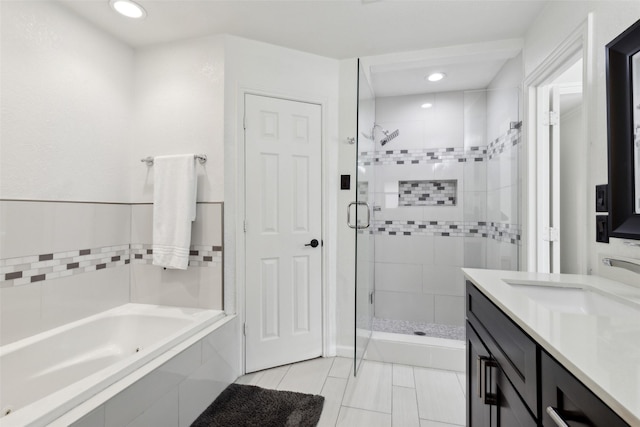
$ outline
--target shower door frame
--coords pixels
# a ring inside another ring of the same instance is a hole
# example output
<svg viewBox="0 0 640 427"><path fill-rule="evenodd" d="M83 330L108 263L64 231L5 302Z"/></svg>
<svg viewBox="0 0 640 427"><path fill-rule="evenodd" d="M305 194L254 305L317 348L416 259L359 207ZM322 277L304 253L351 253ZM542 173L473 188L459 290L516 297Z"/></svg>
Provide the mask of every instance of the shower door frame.
<svg viewBox="0 0 640 427"><path fill-rule="evenodd" d="M367 194L375 194L370 191L369 185L375 185L375 166L373 161L370 165L361 165L360 158L361 139L370 128L361 125L361 108L362 84L366 84L375 109L375 96L363 68L361 59L357 59L357 102L355 147L356 151L356 186L355 190L356 200L348 205L347 220L348 226L354 230L355 251L354 298L354 376L357 375L358 369L364 357L372 335L372 324L374 308L375 276L375 235L369 232L374 213L371 205L366 201L360 200L360 189L361 177L370 171L372 176L368 179ZM366 319L367 325L363 325L363 319L358 310L358 306L367 308ZM355 208L355 223L351 225L350 220L353 205ZM371 125L371 138L375 138L374 134L375 124L373 119ZM366 212L366 221L363 225L361 213ZM359 284L364 284L365 293L359 291ZM366 252L362 251L368 245ZM367 326L362 329L358 326ZM375 151L375 139L373 146ZM364 277L365 283L361 282ZM375 119L375 112L372 118Z"/></svg>

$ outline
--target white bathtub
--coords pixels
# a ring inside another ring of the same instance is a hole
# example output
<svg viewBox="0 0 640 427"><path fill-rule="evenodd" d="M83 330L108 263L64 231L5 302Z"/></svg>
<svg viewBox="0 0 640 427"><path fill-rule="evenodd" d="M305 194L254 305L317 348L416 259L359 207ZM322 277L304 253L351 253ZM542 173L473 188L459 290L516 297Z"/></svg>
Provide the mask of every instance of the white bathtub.
<svg viewBox="0 0 640 427"><path fill-rule="evenodd" d="M47 424L102 390L135 371L178 344L225 316L222 311L135 304L127 304L61 327L0 347L0 426L38 426Z"/></svg>

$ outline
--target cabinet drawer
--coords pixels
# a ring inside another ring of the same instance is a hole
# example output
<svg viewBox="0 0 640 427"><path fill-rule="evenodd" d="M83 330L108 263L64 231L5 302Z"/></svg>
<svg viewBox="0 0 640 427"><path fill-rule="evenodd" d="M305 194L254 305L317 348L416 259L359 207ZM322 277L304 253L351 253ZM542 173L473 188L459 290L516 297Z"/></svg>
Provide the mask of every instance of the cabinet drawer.
<svg viewBox="0 0 640 427"><path fill-rule="evenodd" d="M552 357L543 351L541 358L542 417L543 427L555 427L559 425L553 421L547 411L548 406L553 408L568 426L595 426L618 427L629 427L629 425Z"/></svg>
<svg viewBox="0 0 640 427"><path fill-rule="evenodd" d="M481 327L489 337L485 341L486 346L527 406L533 415L539 418L537 386L538 348L534 341L513 322L496 306L476 288L471 282L467 281L467 317L472 324ZM481 331L477 332L482 335Z"/></svg>

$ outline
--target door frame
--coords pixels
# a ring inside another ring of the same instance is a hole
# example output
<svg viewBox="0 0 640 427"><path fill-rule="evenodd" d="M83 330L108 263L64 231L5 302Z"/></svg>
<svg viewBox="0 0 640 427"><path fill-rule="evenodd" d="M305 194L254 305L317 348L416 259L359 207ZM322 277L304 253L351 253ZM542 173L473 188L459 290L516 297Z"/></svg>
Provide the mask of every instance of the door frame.
<svg viewBox="0 0 640 427"><path fill-rule="evenodd" d="M246 321L246 278L245 274L246 262L246 245L244 227L244 222L246 218L245 192L246 178L246 147L244 123L245 107L245 95L256 95L290 101L319 105L321 109L321 239L323 243L321 247L321 269L322 273L321 284L321 315L322 336L321 349L323 357L335 355L335 339L336 333L335 320L335 289L329 286L329 278L332 272L332 264L329 255L333 250L333 242L327 238L331 234L330 207L327 191L328 166L328 128L327 111L328 99L320 99L312 97L286 94L244 87L239 87L237 91L236 116L236 177L235 194L236 216L235 233L236 239L235 258L236 304L241 336L241 374L246 374L246 344L243 326Z"/></svg>
<svg viewBox="0 0 640 427"><path fill-rule="evenodd" d="M591 102L596 99L592 83L594 79L593 36L593 14L589 13L586 19L542 61L540 65L525 78L523 87L524 103L524 133L526 154L523 159L522 170L526 171L523 175L521 194L523 203L522 210L523 237L524 243L520 263L523 271L539 271L539 238L542 224L538 191L540 176L547 169L538 162L539 149L538 142L538 130L541 118L538 117L538 89L548 85L581 56L583 60L583 76L582 80L583 98L582 106L583 120L583 134L587 139L587 144L591 145L588 139L593 133L594 121L592 115ZM587 244L576 248L580 259L587 259ZM585 199L590 201L589 188L585 188ZM591 161L587 152L587 162ZM590 225L593 219L588 219Z"/></svg>

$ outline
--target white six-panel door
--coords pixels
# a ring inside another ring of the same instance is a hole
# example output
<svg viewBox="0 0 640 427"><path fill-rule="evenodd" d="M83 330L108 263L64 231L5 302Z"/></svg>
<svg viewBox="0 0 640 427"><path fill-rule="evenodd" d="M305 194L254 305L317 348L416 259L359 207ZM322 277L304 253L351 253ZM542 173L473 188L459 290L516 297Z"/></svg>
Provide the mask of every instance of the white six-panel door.
<svg viewBox="0 0 640 427"><path fill-rule="evenodd" d="M245 267L246 271L245 324L246 371L250 372L320 356L322 352L322 304L321 277L322 253L321 246L306 246L314 239L321 243L321 109L319 105L247 94L245 98L245 219Z"/></svg>

